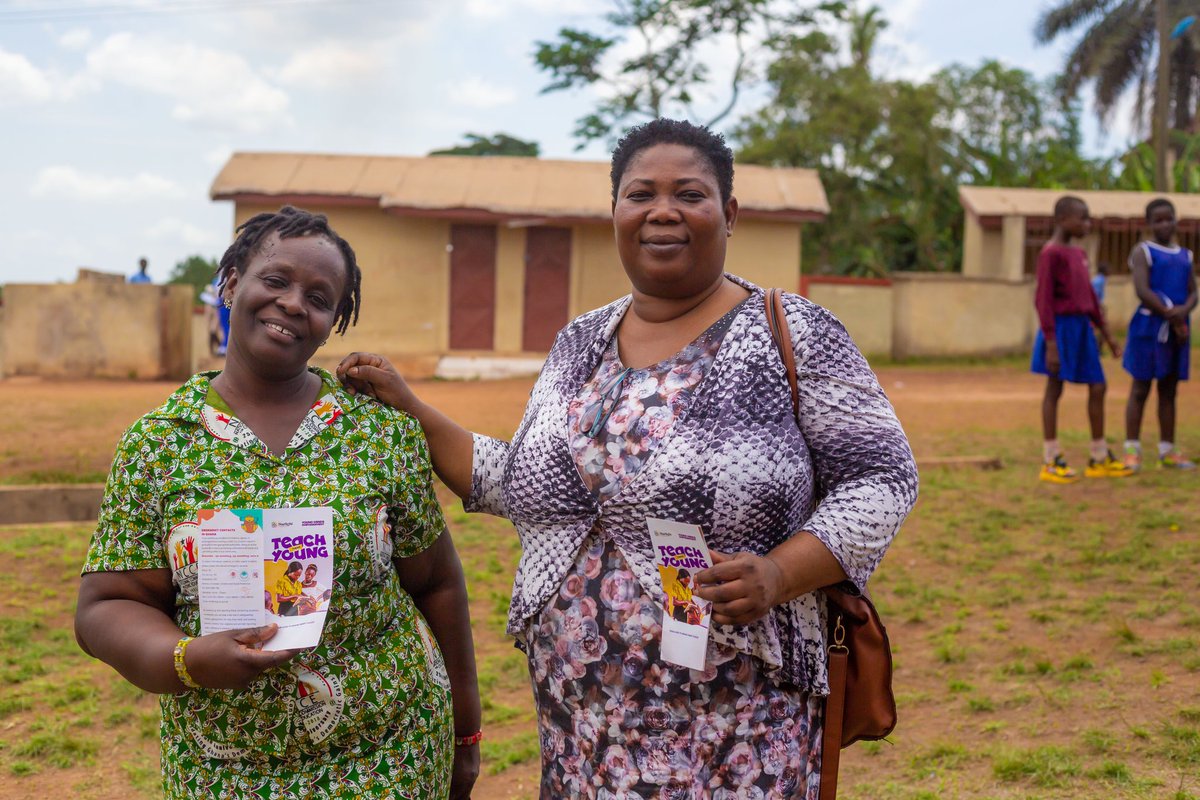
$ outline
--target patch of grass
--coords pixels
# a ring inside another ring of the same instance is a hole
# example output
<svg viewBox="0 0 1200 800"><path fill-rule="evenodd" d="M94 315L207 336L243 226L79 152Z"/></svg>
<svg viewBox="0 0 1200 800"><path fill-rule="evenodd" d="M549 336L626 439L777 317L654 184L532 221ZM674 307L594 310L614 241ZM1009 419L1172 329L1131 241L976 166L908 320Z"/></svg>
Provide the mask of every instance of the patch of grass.
<svg viewBox="0 0 1200 800"><path fill-rule="evenodd" d="M1080 774L1081 769L1076 759L1069 751L1056 747L1048 746L1033 749L1008 751L997 755L993 758L993 773L999 779L1006 782L1028 781L1041 788L1059 788L1068 785L1068 780Z"/></svg>
<svg viewBox="0 0 1200 800"><path fill-rule="evenodd" d="M503 739L490 741L486 739L481 743L481 757L491 775L498 774L515 765L523 764L539 758L540 754L539 736L535 730Z"/></svg>
<svg viewBox="0 0 1200 800"><path fill-rule="evenodd" d="M55 767L64 768L89 763L98 751L99 747L97 742L89 738L77 737L58 729L40 731L33 734L25 741L12 748L15 755L28 757Z"/></svg>

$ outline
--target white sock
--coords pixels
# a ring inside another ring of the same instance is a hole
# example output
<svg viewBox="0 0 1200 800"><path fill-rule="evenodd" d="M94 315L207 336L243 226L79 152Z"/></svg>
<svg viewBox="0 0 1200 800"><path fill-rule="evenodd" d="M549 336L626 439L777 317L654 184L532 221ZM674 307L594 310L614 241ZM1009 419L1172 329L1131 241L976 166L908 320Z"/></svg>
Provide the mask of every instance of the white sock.
<svg viewBox="0 0 1200 800"><path fill-rule="evenodd" d="M1090 455L1093 461L1102 461L1107 458L1108 448L1106 441L1103 439L1096 439L1091 441L1090 446Z"/></svg>
<svg viewBox="0 0 1200 800"><path fill-rule="evenodd" d="M1126 439L1124 443L1124 447L1127 452L1132 451L1140 456L1142 452L1140 441L1136 440L1130 440Z"/></svg>
<svg viewBox="0 0 1200 800"><path fill-rule="evenodd" d="M1052 463L1061 453L1061 449L1057 439L1045 440L1043 446L1043 458L1045 463Z"/></svg>
<svg viewBox="0 0 1200 800"><path fill-rule="evenodd" d="M1160 459L1164 457L1171 452L1174 448L1173 442L1163 441L1159 441L1158 450Z"/></svg>

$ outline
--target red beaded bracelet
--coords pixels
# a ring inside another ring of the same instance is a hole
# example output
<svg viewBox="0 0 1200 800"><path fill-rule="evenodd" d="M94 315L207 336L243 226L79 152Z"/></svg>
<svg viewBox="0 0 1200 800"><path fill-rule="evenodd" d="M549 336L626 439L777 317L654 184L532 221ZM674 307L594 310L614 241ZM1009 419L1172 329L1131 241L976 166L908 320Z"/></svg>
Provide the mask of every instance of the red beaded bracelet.
<svg viewBox="0 0 1200 800"><path fill-rule="evenodd" d="M468 736L456 736L454 740L455 747L456 746L462 747L475 745L482 740L483 736L482 730L480 730Z"/></svg>

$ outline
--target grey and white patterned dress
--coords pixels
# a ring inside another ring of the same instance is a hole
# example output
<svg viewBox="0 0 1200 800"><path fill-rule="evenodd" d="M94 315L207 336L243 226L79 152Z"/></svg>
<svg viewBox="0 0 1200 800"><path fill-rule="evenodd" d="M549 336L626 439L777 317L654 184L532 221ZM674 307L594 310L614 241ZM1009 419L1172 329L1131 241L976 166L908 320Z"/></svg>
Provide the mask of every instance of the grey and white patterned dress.
<svg viewBox="0 0 1200 800"><path fill-rule="evenodd" d="M762 289L729 275L752 293L735 315L707 372L666 434L631 479L604 501L582 481L570 444L568 408L586 382L592 379L630 301L629 296L576 319L560 332L538 380L512 443L475 435L473 485L465 507L511 519L524 547L514 584L508 630L528 652L531 621L557 600L565 579L595 540L588 533L603 529L655 608L664 601L644 519L653 517L699 524L712 549L766 553L798 530L810 531L830 549L855 585L863 587L917 498L917 475L910 448L892 408L866 362L841 325L829 312L796 295L784 295L784 305L796 355L801 404L799 426L794 419L786 376L766 322ZM824 605L811 593L775 608L749 626L711 626L712 648L749 655L770 682L819 697L828 692L824 648Z"/></svg>

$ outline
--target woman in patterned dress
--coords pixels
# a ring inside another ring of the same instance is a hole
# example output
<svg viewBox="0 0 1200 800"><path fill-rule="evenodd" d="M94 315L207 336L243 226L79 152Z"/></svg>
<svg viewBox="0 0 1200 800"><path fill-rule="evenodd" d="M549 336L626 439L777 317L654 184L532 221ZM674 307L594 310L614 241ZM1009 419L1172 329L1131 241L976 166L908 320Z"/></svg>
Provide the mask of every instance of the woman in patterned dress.
<svg viewBox="0 0 1200 800"><path fill-rule="evenodd" d="M480 710L463 574L433 490L425 439L414 419L365 398L353 397L328 373L307 364L335 327L340 334L357 318L360 274L351 247L329 228L325 217L287 207L246 221L221 263L223 294L231 310L233 332L223 372L196 375L161 406L130 427L118 448L81 582L76 618L76 637L85 651L111 665L135 686L161 695L163 793L170 798L468 798L478 770L478 745L453 746L479 729ZM276 632L277 625L200 635L197 571L198 521L201 510L331 506L334 567L332 596L319 645L310 649L277 651L259 649Z"/></svg>
<svg viewBox="0 0 1200 800"><path fill-rule="evenodd" d="M824 310L793 294L783 300L798 367L801 414L793 416L788 380L766 323L763 290L724 271L726 243L736 223L732 154L718 135L684 122L659 119L631 131L618 145L612 159L613 223L618 254L632 285L631 295L575 319L557 335L512 443L468 432L418 399L384 359L353 353L337 369L349 386L413 413L426 431L435 469L470 509L512 519L524 545L510 606L509 629L528 656L541 736L543 798L818 798L823 697L828 692L821 587L847 580L862 588L916 499L917 475L907 440L878 382L840 323ZM705 670L676 667L659 658L664 598L647 531L647 517L698 524L714 552L715 565L692 576L696 594L714 603Z"/></svg>

